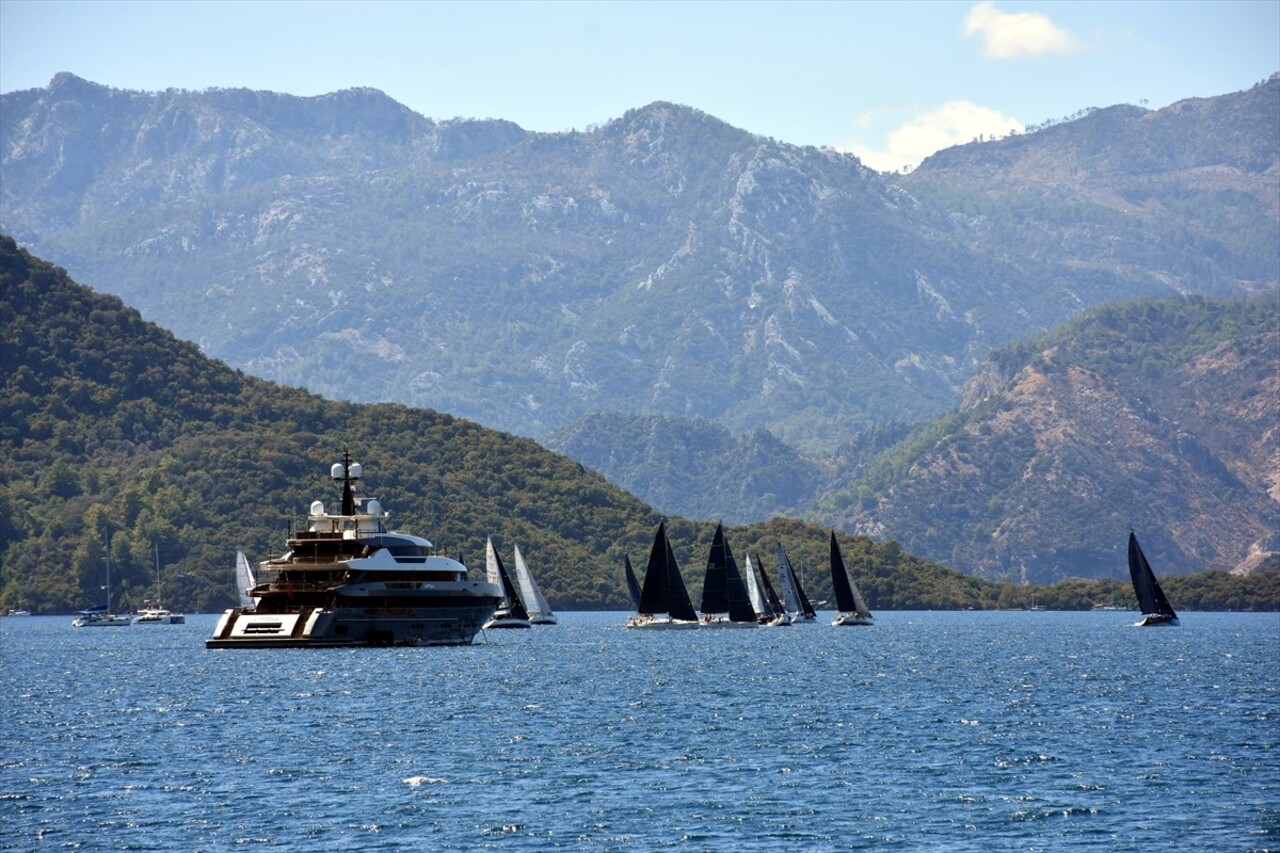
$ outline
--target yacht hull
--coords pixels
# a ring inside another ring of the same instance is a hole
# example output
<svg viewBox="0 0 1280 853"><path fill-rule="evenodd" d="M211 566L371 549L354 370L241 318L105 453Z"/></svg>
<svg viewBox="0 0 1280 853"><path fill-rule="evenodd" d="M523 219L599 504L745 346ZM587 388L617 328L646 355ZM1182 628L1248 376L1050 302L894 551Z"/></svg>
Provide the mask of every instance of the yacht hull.
<svg viewBox="0 0 1280 853"><path fill-rule="evenodd" d="M421 646L470 644L492 614L496 599L491 596L477 596L468 601L439 605L374 608L344 606L305 608L284 612L264 612L260 609L237 608L224 612L212 636L206 640L206 648L328 647L337 646Z"/></svg>

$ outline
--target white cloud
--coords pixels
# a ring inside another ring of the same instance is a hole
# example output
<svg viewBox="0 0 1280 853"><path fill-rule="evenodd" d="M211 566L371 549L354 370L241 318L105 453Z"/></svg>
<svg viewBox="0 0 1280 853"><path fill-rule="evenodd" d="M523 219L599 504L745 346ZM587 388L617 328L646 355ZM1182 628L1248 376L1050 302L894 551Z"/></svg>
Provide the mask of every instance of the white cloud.
<svg viewBox="0 0 1280 853"><path fill-rule="evenodd" d="M1075 52L1080 49L1080 43L1073 35L1057 26L1044 14L1032 12L1009 13L997 9L993 0L983 0L970 9L963 26L967 35L980 34L984 40L984 55L991 59L1014 59Z"/></svg>
<svg viewBox="0 0 1280 853"><path fill-rule="evenodd" d="M949 102L935 109L918 114L887 134L885 147L878 149L858 143L842 146L839 150L855 154L865 165L878 171L894 171L918 165L924 158L941 149L970 142L980 137L1003 137L1012 132L1021 132L1024 128L1022 123L993 109L979 106L967 100Z"/></svg>

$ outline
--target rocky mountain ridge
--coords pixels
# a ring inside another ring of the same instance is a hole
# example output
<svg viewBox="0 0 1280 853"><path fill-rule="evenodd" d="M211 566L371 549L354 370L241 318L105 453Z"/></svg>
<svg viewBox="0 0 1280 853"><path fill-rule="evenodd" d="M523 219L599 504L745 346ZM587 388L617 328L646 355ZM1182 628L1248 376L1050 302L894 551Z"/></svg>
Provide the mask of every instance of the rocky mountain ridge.
<svg viewBox="0 0 1280 853"><path fill-rule="evenodd" d="M916 421L946 411L990 349L1047 328L1087 305L1145 293L1252 293L1280 282L1280 265L1268 248L1280 232L1280 214L1254 191L1205 190L1199 174L1227 172L1273 193L1279 181L1274 137L1240 115L1280 116L1280 79L1246 92L1153 112L1118 107L1024 136L941 152L910 176L877 175L848 155L765 140L682 105L652 103L586 133L536 134L502 121L432 121L369 89L310 98L241 90L120 92L63 73L45 89L4 94L0 122L0 229L236 367L342 399L387 400L430 406L522 434L540 436L596 411L703 418L742 436L763 428L800 449L829 451L858 431L889 418ZM1172 141L1203 152L1199 159L1137 157ZM1124 210L1079 194L1082 184L1132 197Z"/></svg>

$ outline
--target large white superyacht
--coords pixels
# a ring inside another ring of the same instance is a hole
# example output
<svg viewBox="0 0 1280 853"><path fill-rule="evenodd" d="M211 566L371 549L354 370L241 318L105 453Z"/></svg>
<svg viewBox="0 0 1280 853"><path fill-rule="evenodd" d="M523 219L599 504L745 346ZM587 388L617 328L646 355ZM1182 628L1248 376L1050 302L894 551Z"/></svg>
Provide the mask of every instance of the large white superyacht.
<svg viewBox="0 0 1280 853"><path fill-rule="evenodd" d="M352 485L363 476L361 467L344 451L343 462L332 465L332 478L341 484L341 505L338 513L330 513L319 499L311 504L307 529L289 534L286 554L259 563L251 589L240 591L257 604L226 610L206 644L208 648L410 645L454 645L471 643L502 598L502 589L486 581L469 579L465 564L434 552L431 541L406 533L389 531L385 524L388 515L376 499L355 496Z"/></svg>

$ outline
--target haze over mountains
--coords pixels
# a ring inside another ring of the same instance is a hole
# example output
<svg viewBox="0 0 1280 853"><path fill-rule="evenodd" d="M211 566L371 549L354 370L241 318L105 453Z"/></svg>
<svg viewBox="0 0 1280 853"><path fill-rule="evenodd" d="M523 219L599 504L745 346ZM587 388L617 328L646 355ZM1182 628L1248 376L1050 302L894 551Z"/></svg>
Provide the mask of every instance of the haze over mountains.
<svg viewBox="0 0 1280 853"><path fill-rule="evenodd" d="M941 151L910 175L879 175L847 155L756 137L687 107L656 102L585 133L534 134L502 121L432 121L369 89L305 98L243 90L122 93L62 73L45 89L6 93L0 101L0 231L235 367L340 399L404 401L546 440L633 488L608 459L647 475L651 486L634 492L670 512L675 496L708 493L697 514L811 512L921 548L921 553L994 576L1051 576L1080 561L1064 552L1049 518L1023 528L991 521L1019 510L983 485L975 519L927 524L930 484L873 495L853 481L914 424L952 410L991 350L1037 334L1093 305L1152 295L1235 296L1268 292L1280 285L1280 75L1242 93L1185 101L1155 112L1125 105L1096 110L1033 133ZM1271 504L1235 503L1240 529L1215 536L1169 533L1168 554L1200 567L1233 567L1263 536ZM716 445L735 454L745 475L713 490L670 461L635 462L636 435L662 436L694 462ZM1078 394L1088 376L1070 364L1024 376L1019 399ZM1270 474L1242 475L1236 458L1216 458L1249 489ZM1175 522L1201 529L1208 509L1188 505ZM1117 410L1136 411L1131 385L1115 390ZM1234 432L1229 443L1258 459L1257 443ZM1096 561L1099 543L1081 552Z"/></svg>

